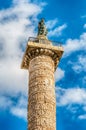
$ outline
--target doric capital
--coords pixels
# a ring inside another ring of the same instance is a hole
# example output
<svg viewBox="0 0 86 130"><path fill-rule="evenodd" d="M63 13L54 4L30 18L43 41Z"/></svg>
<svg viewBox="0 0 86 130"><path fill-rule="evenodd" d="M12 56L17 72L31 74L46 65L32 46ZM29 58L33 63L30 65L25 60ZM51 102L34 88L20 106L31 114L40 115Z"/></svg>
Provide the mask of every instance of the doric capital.
<svg viewBox="0 0 86 130"><path fill-rule="evenodd" d="M54 46L51 44L43 44L29 41L27 45L27 46L23 59L21 66L22 69L28 69L29 68L29 64L32 59L36 57L41 55L45 55L50 57L54 60L55 68L55 70L63 53L63 47L61 46Z"/></svg>

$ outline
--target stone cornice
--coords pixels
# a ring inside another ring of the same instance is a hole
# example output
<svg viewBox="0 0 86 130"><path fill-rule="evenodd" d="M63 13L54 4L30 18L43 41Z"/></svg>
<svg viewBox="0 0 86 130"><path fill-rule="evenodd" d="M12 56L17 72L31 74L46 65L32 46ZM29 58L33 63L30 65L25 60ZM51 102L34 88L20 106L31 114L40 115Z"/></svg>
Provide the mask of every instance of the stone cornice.
<svg viewBox="0 0 86 130"><path fill-rule="evenodd" d="M43 55L50 56L53 60L55 64L55 70L57 66L61 57L62 57L63 51L63 47L61 46L54 46L50 44L49 45L32 42L30 42L32 41L28 42L27 46L23 59L21 66L22 69L28 69L29 67L30 60L31 60L36 57L39 56Z"/></svg>

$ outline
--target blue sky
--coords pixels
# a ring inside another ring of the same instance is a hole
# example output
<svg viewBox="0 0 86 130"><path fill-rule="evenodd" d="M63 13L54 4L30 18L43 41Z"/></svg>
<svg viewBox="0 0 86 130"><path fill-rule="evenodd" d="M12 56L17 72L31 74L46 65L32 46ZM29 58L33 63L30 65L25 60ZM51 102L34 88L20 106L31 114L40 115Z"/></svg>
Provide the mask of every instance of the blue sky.
<svg viewBox="0 0 86 130"><path fill-rule="evenodd" d="M20 127L23 130L27 130L27 121L26 117L27 113L27 100L28 78L28 72L20 69L20 66L24 52L27 43L28 37L32 36L36 36L37 32L37 24L41 17L45 18L46 25L48 29L48 37L50 40L62 42L64 48L64 52L63 56L55 73L56 98L57 104L56 110L57 110L56 116L57 120L56 126L57 130L86 130L86 0L45 0L47 1L41 0L4 0L6 1L0 0L0 130L19 130ZM53 45L58 45L57 43Z"/></svg>

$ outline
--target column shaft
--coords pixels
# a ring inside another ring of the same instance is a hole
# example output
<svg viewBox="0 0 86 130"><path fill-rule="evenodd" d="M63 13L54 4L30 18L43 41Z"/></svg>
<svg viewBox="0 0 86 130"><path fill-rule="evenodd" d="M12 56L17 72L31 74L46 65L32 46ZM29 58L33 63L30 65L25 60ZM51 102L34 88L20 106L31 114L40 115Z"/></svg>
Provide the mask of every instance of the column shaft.
<svg viewBox="0 0 86 130"><path fill-rule="evenodd" d="M55 65L54 67L54 62L51 57L42 55L34 58L30 61L29 68L29 90L28 107L28 118L29 122L28 126L29 130L55 130L56 128L56 104L55 93L54 76L54 71Z"/></svg>

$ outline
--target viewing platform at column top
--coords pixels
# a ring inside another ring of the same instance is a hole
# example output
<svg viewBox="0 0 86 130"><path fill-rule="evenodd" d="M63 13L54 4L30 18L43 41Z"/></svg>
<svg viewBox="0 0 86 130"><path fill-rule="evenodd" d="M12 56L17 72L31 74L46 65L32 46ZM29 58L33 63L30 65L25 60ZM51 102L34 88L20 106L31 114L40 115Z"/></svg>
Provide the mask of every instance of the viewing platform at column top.
<svg viewBox="0 0 86 130"><path fill-rule="evenodd" d="M28 41L25 53L23 57L22 63L21 66L22 69L28 69L30 60L36 57L37 56L44 55L49 56L54 60L55 64L55 69L56 69L58 62L62 56L62 55L64 51L63 47L62 47L61 43L57 42L57 46L53 46L53 42L46 39L41 39L30 37ZM56 45L56 42L55 43Z"/></svg>

